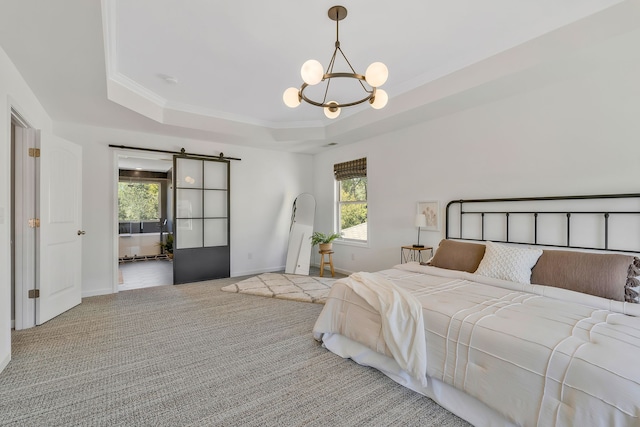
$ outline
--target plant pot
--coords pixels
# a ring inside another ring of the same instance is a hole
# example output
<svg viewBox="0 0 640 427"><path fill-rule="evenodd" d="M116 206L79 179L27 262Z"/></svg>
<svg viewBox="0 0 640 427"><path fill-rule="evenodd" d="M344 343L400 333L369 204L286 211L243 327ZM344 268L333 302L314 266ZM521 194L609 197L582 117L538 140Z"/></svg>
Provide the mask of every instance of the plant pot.
<svg viewBox="0 0 640 427"><path fill-rule="evenodd" d="M332 249L332 243L320 243L319 246L319 250L322 251L331 251Z"/></svg>

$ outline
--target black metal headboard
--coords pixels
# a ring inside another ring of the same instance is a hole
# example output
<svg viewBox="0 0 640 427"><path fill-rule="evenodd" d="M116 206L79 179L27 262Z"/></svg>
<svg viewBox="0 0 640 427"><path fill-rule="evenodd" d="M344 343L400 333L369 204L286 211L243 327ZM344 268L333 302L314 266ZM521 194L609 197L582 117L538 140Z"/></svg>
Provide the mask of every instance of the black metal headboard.
<svg viewBox="0 0 640 427"><path fill-rule="evenodd" d="M487 241L555 247L635 253L640 253L640 194L615 194L609 195L542 197L483 199L453 200L446 205L446 239Z"/></svg>

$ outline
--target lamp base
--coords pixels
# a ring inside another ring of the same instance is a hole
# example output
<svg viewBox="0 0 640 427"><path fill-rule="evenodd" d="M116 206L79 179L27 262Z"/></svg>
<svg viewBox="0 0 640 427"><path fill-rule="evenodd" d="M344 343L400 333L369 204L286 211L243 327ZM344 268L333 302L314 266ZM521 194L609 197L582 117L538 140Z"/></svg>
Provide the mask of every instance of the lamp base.
<svg viewBox="0 0 640 427"><path fill-rule="evenodd" d="M426 247L423 245L419 245L415 244L414 243L413 248L422 248Z"/></svg>

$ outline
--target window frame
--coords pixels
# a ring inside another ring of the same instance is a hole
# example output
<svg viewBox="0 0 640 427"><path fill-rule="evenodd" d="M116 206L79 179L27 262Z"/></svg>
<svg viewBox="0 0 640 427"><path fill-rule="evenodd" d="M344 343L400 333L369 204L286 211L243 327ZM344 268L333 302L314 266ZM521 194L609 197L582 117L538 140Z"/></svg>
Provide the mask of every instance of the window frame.
<svg viewBox="0 0 640 427"><path fill-rule="evenodd" d="M130 222L139 222L150 221L148 222L157 221L161 221L162 217L162 205L163 201L162 190L162 184L159 180L147 179L136 179L130 180L120 179L117 183L129 184L133 184L154 185L158 186L157 202L158 214L158 219L140 219L140 218L133 220L121 220L118 216L118 221L121 222L129 221ZM119 187L118 192L119 194ZM119 200L118 203L119 206Z"/></svg>
<svg viewBox="0 0 640 427"><path fill-rule="evenodd" d="M146 234L157 234L163 232L163 218L164 210L163 205L165 202L166 196L163 191L164 187L163 180L150 177L129 177L119 176L117 192L118 200L116 207L118 215L118 234L122 236ZM135 184L158 185L158 219L153 219L121 220L119 214L120 192L120 183L125 184ZM127 224L129 228L123 229L122 227L123 224Z"/></svg>
<svg viewBox="0 0 640 427"><path fill-rule="evenodd" d="M341 236L341 237L335 241L347 245L364 247L368 247L370 238L369 227L369 211L368 206L369 192L368 177L366 181L366 196L365 200L351 201L341 201L341 180L334 179L334 195L335 207L334 220L335 218L334 228ZM367 211L367 240L348 238L342 237L341 221L341 207L344 205L354 205L357 204L365 204ZM356 178L348 178L352 180Z"/></svg>

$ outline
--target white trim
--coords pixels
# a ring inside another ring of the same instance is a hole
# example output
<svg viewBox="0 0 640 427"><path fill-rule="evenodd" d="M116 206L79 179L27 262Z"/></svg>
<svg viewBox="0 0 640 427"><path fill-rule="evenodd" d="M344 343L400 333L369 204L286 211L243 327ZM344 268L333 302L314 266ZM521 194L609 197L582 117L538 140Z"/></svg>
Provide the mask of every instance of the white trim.
<svg viewBox="0 0 640 427"><path fill-rule="evenodd" d="M11 360L11 355L10 353L1 361L0 362L0 372L2 372L7 366Z"/></svg>
<svg viewBox="0 0 640 427"><path fill-rule="evenodd" d="M25 128L31 128L31 127L21 113L12 105L10 105L10 110L11 122L16 121L18 126Z"/></svg>
<svg viewBox="0 0 640 427"><path fill-rule="evenodd" d="M119 241L120 235L114 231L119 230L118 213L118 190L119 174L118 159L124 150L114 149L112 157L112 172L113 170L112 189L111 193L112 195L112 235L113 239L111 264L112 266L112 293L118 293L119 277L118 271L119 261ZM91 295L83 293L83 296L95 296L95 295ZM100 295L103 293L97 293L96 295Z"/></svg>
<svg viewBox="0 0 640 427"><path fill-rule="evenodd" d="M370 244L369 240L365 241L352 239L345 240L347 239L337 239L333 241L333 243L339 245L364 248L369 248Z"/></svg>
<svg viewBox="0 0 640 427"><path fill-rule="evenodd" d="M107 77L111 76L117 68L117 58L115 54L115 46L117 45L117 41L114 29L116 25L115 22L115 0L102 0L102 12L103 34L106 67L107 71Z"/></svg>
<svg viewBox="0 0 640 427"><path fill-rule="evenodd" d="M334 215L333 226L336 233L342 234L342 230L340 224L341 219L340 214L340 208L342 205L357 204L367 204L367 240L352 239L346 238L348 239L339 238L333 242L348 246L369 247L370 238L369 215L369 180L367 176L366 187L367 185L367 200L350 201L340 202L340 193L341 181L336 180L334 179L334 198L333 202L334 206ZM368 170L368 163L367 168Z"/></svg>
<svg viewBox="0 0 640 427"><path fill-rule="evenodd" d="M250 275L254 275L273 272L284 271L286 267L285 265L280 265L282 266L278 266L267 268L254 270L238 271L232 272L230 278L246 276Z"/></svg>
<svg viewBox="0 0 640 427"><path fill-rule="evenodd" d="M81 295L82 298L105 295L110 295L114 293L111 289L107 288L100 290L83 291Z"/></svg>
<svg viewBox="0 0 640 427"><path fill-rule="evenodd" d="M14 244L15 250L14 270L15 274L15 329L20 330L35 327L35 302L27 297L28 290L36 287L36 229L28 227L27 219L37 215L35 201L36 196L34 192L36 187L36 163L26 155L27 149L31 146L35 147L39 145L36 136L36 131L32 128L26 128L16 125L15 144L15 203L14 210L16 231Z"/></svg>
<svg viewBox="0 0 640 427"><path fill-rule="evenodd" d="M279 130L315 128L321 128L326 135L327 122L322 120L313 120L300 122L294 121L284 123L266 120L261 120L250 117L179 102L171 101L151 90L119 71L118 65L117 6L116 0L102 0L102 19L106 72L107 94L108 99L164 124L183 125L170 118L177 112L188 117L190 121L200 122L202 117ZM212 122L211 127L217 127Z"/></svg>
<svg viewBox="0 0 640 427"><path fill-rule="evenodd" d="M336 268L334 265L334 272L348 276L349 276L354 273L354 271L344 270L345 269ZM313 262L315 263L311 264L313 267L320 268L320 264ZM331 278L330 274L329 272L329 276L323 274L324 279L325 278ZM325 268L325 273L327 270L327 268ZM325 266L327 265L326 263Z"/></svg>

